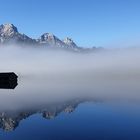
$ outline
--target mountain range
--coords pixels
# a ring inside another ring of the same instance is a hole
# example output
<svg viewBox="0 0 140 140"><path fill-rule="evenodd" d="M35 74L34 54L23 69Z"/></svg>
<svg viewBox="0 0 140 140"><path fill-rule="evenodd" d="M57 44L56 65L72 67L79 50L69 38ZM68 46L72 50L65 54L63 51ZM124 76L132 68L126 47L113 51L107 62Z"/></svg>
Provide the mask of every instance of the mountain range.
<svg viewBox="0 0 140 140"><path fill-rule="evenodd" d="M30 37L26 35L19 32L17 28L12 24L3 24L1 25L0 26L0 46L6 45L17 44L23 46L28 46L41 47L56 48L69 50L81 52L82 51L86 52L89 51L93 51L101 49L102 48L97 48L95 47L91 48L79 47L72 39L68 37L63 40L61 40L57 37L54 35L50 33L45 33L41 35L38 39L33 39Z"/></svg>

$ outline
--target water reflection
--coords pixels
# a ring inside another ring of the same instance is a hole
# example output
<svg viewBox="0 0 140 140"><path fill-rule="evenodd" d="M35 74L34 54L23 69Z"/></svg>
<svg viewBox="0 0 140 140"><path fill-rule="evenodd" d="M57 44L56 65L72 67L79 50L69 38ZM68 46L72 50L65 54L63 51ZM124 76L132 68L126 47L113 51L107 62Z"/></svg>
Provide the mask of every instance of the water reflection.
<svg viewBox="0 0 140 140"><path fill-rule="evenodd" d="M64 133L63 132L67 127L68 124L70 131L75 130L77 133L77 140L81 135L81 129L85 130L83 135L90 136L92 140L94 136L91 130L97 131L101 129L103 131L107 131L107 135L112 128L112 123L115 123L114 119L115 120L119 118L118 122L120 123L118 127L120 129L122 128L121 121L119 120L124 119L127 125L136 118L139 123L139 119L135 114L132 120L130 114L127 117L117 110L111 111L115 109L107 109L111 107L106 105L110 101L117 100L118 105L120 100L133 102L140 101L140 96L139 94L140 88L138 85L139 79L133 79L128 76L117 76L113 73L111 79L110 76L96 75L95 76L93 72L89 73L83 74L76 73L70 74L58 74L31 75L19 76L18 81L18 86L14 90L10 90L0 89L0 125L2 138L6 140L10 138L12 134L14 138L17 137L17 139L21 138L19 135L23 134L27 129L32 135L35 121L29 124L22 120L27 120L30 116L39 114L40 118L36 120L40 126L37 126L39 130L37 131L38 137L45 136L41 139L48 138L45 129L49 127L43 122L44 129L41 124L40 124L44 118L50 122L54 121L54 125L49 128L57 129L54 127L58 125L55 121L63 112L72 113L70 112L75 112L70 115L70 121L67 125L65 118L60 121L63 125L59 125L63 137ZM77 113L77 116L73 115L77 112L75 110L79 104L86 102L87 101L102 102L106 104L92 106L94 107L89 111L90 106L86 106L86 108L81 108L81 114ZM131 109L131 106L126 107L124 110L125 112L128 108L132 114L136 113L137 111L132 113L132 111L136 109L137 106L139 110L139 104ZM20 129L23 121L28 127ZM136 127L136 123L132 123L133 128ZM124 125L125 132L127 132L126 125ZM81 128L81 123L84 123L83 128ZM114 133L119 130L115 130L110 133ZM66 135L69 136L69 131L67 131ZM118 110L121 110L122 106L120 106ZM51 130L48 132L53 133L53 131ZM109 127L108 129L104 129L105 127ZM123 116L116 116L120 114ZM25 136L29 134L28 131ZM113 120L111 123L110 120ZM88 122L88 125L85 123ZM125 119L125 117L129 120ZM31 135L28 137L32 137ZM37 140L40 138L36 138ZM140 116L140 114L137 115Z"/></svg>
<svg viewBox="0 0 140 140"><path fill-rule="evenodd" d="M22 120L25 119L34 114L38 114L39 113L44 118L49 120L54 118L62 112L71 113L72 113L79 104L87 101L91 100L91 98L85 97L81 97L73 94L69 87L67 90L67 93L64 94L65 90L63 81L60 85L60 81L57 83L51 83L51 79L40 78L42 79L34 78L28 79L19 77L19 85L16 89L15 88L17 85L17 77L15 74L11 73L7 74L8 73L5 74L1 74L0 87L3 89L14 89L16 90L0 90L0 121L0 128L7 132L15 130L19 125Z"/></svg>
<svg viewBox="0 0 140 140"><path fill-rule="evenodd" d="M25 110L11 111L1 112L0 115L0 128L1 128L6 131L13 131L17 126L18 128L19 123L24 119L25 119L34 114L37 114L38 113L42 115L42 117L49 120L54 118L62 112L71 113L75 110L75 108L81 103L85 101L81 99L76 99L74 100L65 102L54 104L49 105L43 108L43 107L39 109Z"/></svg>
<svg viewBox="0 0 140 140"><path fill-rule="evenodd" d="M139 87L140 79L140 67L138 59L140 56L139 51L135 52L109 53L104 53L92 55L71 54L46 52L25 51L12 51L14 52L7 55L7 49L3 55L3 51L1 51L1 71L10 70L15 71L19 76L18 81L18 85L16 88L17 81L13 82L1 83L1 88L8 88L7 90L3 89L0 89L0 139L7 140L24 139L35 139L33 140L48 139L54 140L61 139L78 139L82 140L104 139L111 140L120 139L140 139L140 112L139 114L140 106L140 85ZM90 100L98 102L102 100L101 104L86 105L80 104ZM66 119L61 112L72 112ZM111 105L117 103L117 109ZM128 102L128 105L124 107L125 102ZM109 102L113 102L110 106ZM14 88L14 90L8 90Z"/></svg>

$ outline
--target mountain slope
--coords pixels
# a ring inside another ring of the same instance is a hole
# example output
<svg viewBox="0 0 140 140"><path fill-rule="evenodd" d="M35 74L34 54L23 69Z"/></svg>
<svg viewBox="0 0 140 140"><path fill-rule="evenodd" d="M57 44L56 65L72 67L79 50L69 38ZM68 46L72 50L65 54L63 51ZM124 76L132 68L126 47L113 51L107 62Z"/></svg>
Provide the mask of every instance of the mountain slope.
<svg viewBox="0 0 140 140"><path fill-rule="evenodd" d="M19 33L17 27L16 27L12 24L3 24L1 25L0 26L0 43L3 44L19 43L20 44L34 44L37 42L33 39L32 39L24 34Z"/></svg>
<svg viewBox="0 0 140 140"><path fill-rule="evenodd" d="M49 46L51 46L64 47L65 45L66 44L59 39L59 38L54 35L50 33L45 33L42 35L41 36L38 40L39 44L45 45L45 44Z"/></svg>
<svg viewBox="0 0 140 140"><path fill-rule="evenodd" d="M9 45L13 44L33 46L39 47L43 46L44 47L52 48L56 48L68 50L79 52L91 52L99 49L94 47L94 49L90 48L85 48L77 46L75 42L71 39L67 37L66 39L62 40L61 40L57 37L54 35L50 33L45 33L38 38L40 39L33 39L24 34L19 33L17 27L16 27L12 24L4 24L0 25L0 46L5 45Z"/></svg>

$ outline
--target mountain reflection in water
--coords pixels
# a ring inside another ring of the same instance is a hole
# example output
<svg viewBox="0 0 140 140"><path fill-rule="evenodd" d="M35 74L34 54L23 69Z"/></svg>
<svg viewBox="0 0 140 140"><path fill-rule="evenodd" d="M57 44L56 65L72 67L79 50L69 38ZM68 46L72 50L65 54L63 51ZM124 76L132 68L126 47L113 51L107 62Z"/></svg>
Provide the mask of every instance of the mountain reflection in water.
<svg viewBox="0 0 140 140"><path fill-rule="evenodd" d="M140 115L139 111L140 107L139 100L140 102L140 97L139 93L140 89L139 84L139 78L134 79L130 76L123 77L116 75L109 77L109 75L94 75L90 74L82 75L78 75L77 73L72 75L41 75L37 76L31 75L19 76L18 82L18 86L14 90L8 89L0 89L0 139L5 140L12 140L19 139L23 140L27 138L36 140L43 139L50 139L55 140L59 139L63 140L68 139L77 139L84 140L103 139L107 140L122 139L132 139L136 140L140 138L139 134L140 126ZM71 113L68 117L64 117L63 112ZM88 102L91 101L92 105Z"/></svg>
<svg viewBox="0 0 140 140"><path fill-rule="evenodd" d="M69 88L66 90L69 90L67 95L64 94L65 90L62 85L62 83L59 85L52 83L45 83L48 82L52 82L43 79L33 78L21 79L19 76L19 83L20 83L17 87L17 80L12 82L8 80L6 82L4 81L0 82L0 87L4 88L3 89L3 91L1 88L0 95L0 128L6 131L12 131L19 126L20 121L27 118L32 115L35 114L41 114L43 118L49 119L53 119L54 118L62 112L70 113L74 111L77 106L81 103L91 100L90 98L79 96L80 95L72 96L75 94L70 94L70 90ZM13 89L16 87L16 89L14 90L5 90L8 89ZM8 83L11 83L10 87ZM59 88L59 90L56 89Z"/></svg>
<svg viewBox="0 0 140 140"><path fill-rule="evenodd" d="M40 110L34 110L36 109L30 110L25 110L27 111L23 110L14 112L8 111L10 112L1 112L0 115L0 128L1 128L6 131L10 131L15 129L19 124L21 120L25 119L34 114L40 113L43 117L49 120L49 119L53 119L54 118L62 112L70 113L73 112L78 105L79 104L83 101L81 100L72 100L74 101L69 101L62 103L51 105L46 106L46 108L40 108Z"/></svg>

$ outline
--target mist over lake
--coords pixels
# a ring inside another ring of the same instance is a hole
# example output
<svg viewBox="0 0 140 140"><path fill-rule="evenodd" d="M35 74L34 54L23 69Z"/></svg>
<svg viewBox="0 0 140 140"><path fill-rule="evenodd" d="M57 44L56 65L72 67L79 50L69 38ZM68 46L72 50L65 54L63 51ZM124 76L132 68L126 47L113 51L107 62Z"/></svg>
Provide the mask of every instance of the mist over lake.
<svg viewBox="0 0 140 140"><path fill-rule="evenodd" d="M57 50L57 51L45 49L39 49L31 48L25 49L18 46L9 46L11 47L0 48L0 72L15 72L19 76L18 81L19 84L15 90L1 90L1 100L0 104L6 103L12 108L23 106L29 104L34 103L52 101L58 99L65 99L81 97L89 97L102 100L127 100L131 101L140 100L139 90L140 90L139 84L140 78L140 68L139 61L140 57L139 55L140 49L122 49L106 50L99 52L82 54L80 53L74 53L67 51ZM6 97L10 95L10 100ZM45 97L43 96L47 97L47 101ZM16 104L20 103L20 105Z"/></svg>
<svg viewBox="0 0 140 140"><path fill-rule="evenodd" d="M68 129L65 136L60 129L64 129L56 122L64 122L70 128L78 134L74 136L81 139L90 135L89 139L98 138L103 138L98 135L99 131L93 136L91 133L93 128L94 130L98 127L101 129L104 128L97 123L95 127L91 122L87 122L90 127L86 127L87 131L82 135L80 137L80 125L76 126L70 126L70 119L75 118L76 123L86 120L85 119L94 123L103 120L102 115L106 121L108 117L112 120L108 125L110 128L113 120L118 119L118 124L114 123L117 127L115 131L114 128L109 135L104 134L104 137L112 139L114 138L113 133L122 127L122 119L127 118L124 122L128 125L131 120L131 126L139 128L132 119L139 121L140 112L138 113L140 97L139 93L140 89L139 83L140 81L140 65L138 60L140 59L139 52L140 54L140 49L136 48L114 49L107 49L102 51L91 53L78 53L60 50L52 50L45 48L31 48L33 47L23 48L19 46L0 47L0 72L15 72L18 76L18 85L13 89L5 90L7 89L0 89L0 119L1 137L4 139L13 138L18 138L17 133L24 131L28 127L35 127L34 133L37 130L39 135L32 136L26 133L25 137L21 135L24 140L26 136L34 139L38 139L38 137L56 139L56 137L44 134L40 135L41 131L48 130L51 135L49 124L54 125L51 129L59 129L56 134L60 139L63 135L66 138L70 138L70 134L68 134ZM130 129L131 133L130 137L139 137L137 133L134 130ZM34 125L40 122L39 126L40 132ZM132 113L137 114L130 117L129 113ZM47 124L48 123L48 125L42 122L44 117ZM119 111L119 116L113 116ZM68 117L64 112L70 113ZM119 135L121 138L125 132ZM129 135L123 137L128 139ZM33 123L29 126L30 120ZM111 129L107 128L106 133ZM95 110L101 111L96 113ZM112 111L112 115L108 112ZM31 128L29 131L32 133ZM106 111L106 115L103 115ZM86 118L82 118L85 116L86 114ZM123 127L125 130L125 125Z"/></svg>
<svg viewBox="0 0 140 140"><path fill-rule="evenodd" d="M140 1L136 0L1 0L0 3L0 140L140 140L140 47Z"/></svg>

